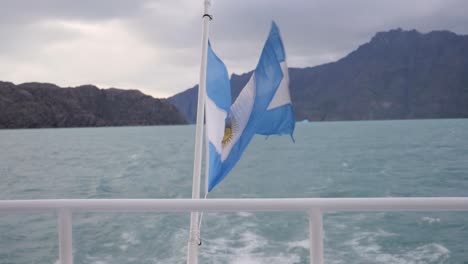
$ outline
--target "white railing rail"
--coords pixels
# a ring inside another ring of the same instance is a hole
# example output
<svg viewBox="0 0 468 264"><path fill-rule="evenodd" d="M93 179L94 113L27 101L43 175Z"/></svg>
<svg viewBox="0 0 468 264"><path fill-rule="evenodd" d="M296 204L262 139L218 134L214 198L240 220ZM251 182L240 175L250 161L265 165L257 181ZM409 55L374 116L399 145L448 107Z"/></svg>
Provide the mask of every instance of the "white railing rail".
<svg viewBox="0 0 468 264"><path fill-rule="evenodd" d="M242 211L259 212L304 212L309 214L311 264L323 264L323 214L327 212L366 212L411 211L415 212L428 211L432 212L439 211L468 211L468 197L442 197L438 198L432 197L419 197L417 198L306 198L284 199L67 199L45 200L0 200L0 213L43 212L57 213L58 219L59 247L60 264L73 264L72 247L72 213L77 212L197 212L238 212Z"/></svg>

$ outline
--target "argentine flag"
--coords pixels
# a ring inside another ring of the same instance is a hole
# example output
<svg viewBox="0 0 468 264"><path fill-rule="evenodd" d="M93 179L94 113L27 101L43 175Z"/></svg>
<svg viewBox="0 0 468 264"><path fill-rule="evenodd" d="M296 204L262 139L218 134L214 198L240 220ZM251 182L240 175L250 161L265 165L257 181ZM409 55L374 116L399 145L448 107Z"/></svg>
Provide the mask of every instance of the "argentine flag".
<svg viewBox="0 0 468 264"><path fill-rule="evenodd" d="M270 33L262 51L258 64L250 79L239 95L235 102L231 105L231 92L229 78L225 65L216 55L209 44L208 52L207 75L205 109L206 117L206 132L208 143L208 155L207 159L208 173L208 193L212 190L232 169L238 161L255 134L270 135L292 134L294 130L295 120L289 92L289 86L288 69L283 45L277 25L272 23Z"/></svg>

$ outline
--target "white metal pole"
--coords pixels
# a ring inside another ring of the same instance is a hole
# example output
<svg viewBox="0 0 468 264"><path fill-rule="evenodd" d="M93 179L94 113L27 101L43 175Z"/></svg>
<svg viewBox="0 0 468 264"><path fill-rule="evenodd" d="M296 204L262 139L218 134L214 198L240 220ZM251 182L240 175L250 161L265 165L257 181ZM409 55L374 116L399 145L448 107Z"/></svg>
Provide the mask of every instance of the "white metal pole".
<svg viewBox="0 0 468 264"><path fill-rule="evenodd" d="M204 10L202 34L202 53L200 71L200 77L198 93L197 118L195 141L195 148L194 159L193 174L192 199L200 199L200 181L201 175L202 153L204 110L204 105L206 85L206 77L207 55L208 41L209 23L210 17L204 15L209 15L209 9L211 5L210 0L204 0ZM200 234L199 227L199 212L191 212L190 231L189 236L187 258L187 264L198 264L198 251Z"/></svg>
<svg viewBox="0 0 468 264"><path fill-rule="evenodd" d="M59 264L73 264L72 241L72 220L71 211L67 209L60 209L58 212L58 222L59 244Z"/></svg>
<svg viewBox="0 0 468 264"><path fill-rule="evenodd" d="M319 209L321 213L332 212L445 212L468 211L468 197L408 197L404 198L390 197L383 197L379 198L294 198L272 199L62 199L28 200L0 200L0 218L3 214L33 212L55 212L62 209L68 209L73 212L174 212L189 212L193 211L216 212L237 212L241 211L254 212L308 212Z"/></svg>
<svg viewBox="0 0 468 264"><path fill-rule="evenodd" d="M309 215L310 249L310 264L323 264L323 225L323 214L319 209L310 211Z"/></svg>

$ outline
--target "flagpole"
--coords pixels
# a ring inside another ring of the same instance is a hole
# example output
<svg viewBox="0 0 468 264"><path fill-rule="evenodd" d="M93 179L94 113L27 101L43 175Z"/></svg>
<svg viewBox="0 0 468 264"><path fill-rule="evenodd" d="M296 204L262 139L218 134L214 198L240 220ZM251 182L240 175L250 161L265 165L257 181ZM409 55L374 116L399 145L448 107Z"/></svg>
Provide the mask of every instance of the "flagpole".
<svg viewBox="0 0 468 264"><path fill-rule="evenodd" d="M204 9L202 35L202 53L200 71L200 77L198 93L197 115L195 141L194 163L193 170L192 199L200 199L200 182L201 174L203 133L204 113L204 106L206 86L207 51L208 43L209 22L211 18L209 11L211 4L211 0L204 0ZM199 212L191 212L190 231L189 236L187 258L187 264L198 264L198 249L200 242L199 217Z"/></svg>

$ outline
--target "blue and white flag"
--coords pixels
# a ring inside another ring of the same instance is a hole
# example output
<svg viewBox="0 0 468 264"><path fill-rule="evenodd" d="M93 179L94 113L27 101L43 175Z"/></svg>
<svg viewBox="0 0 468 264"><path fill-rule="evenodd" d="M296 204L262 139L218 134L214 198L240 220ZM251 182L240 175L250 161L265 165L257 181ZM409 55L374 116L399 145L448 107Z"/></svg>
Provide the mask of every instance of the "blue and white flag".
<svg viewBox="0 0 468 264"><path fill-rule="evenodd" d="M208 192L212 190L232 169L238 161L255 134L269 135L280 134L292 134L294 130L295 119L290 97L288 71L283 44L277 26L273 22L269 36L264 46L260 59L254 72L234 103L230 106L231 99L230 92L230 83L226 68L222 61L215 55L210 46L208 53L207 78L207 94L205 107L206 111L206 130L209 148L208 153Z"/></svg>

